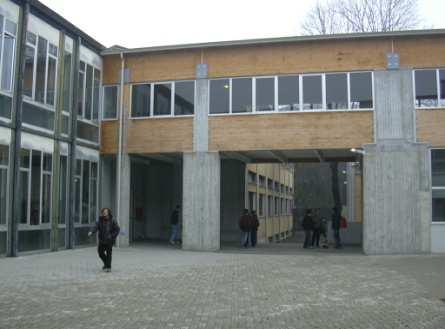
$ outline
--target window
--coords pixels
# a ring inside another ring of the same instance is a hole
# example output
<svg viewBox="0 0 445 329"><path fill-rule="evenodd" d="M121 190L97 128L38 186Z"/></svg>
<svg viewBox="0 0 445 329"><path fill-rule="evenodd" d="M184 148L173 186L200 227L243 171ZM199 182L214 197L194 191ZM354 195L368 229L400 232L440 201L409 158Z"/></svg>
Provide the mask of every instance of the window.
<svg viewBox="0 0 445 329"><path fill-rule="evenodd" d="M256 177L257 177L256 173L252 172L253 171L248 171L248 183L251 184L256 184Z"/></svg>
<svg viewBox="0 0 445 329"><path fill-rule="evenodd" d="M347 78L347 74L343 73L344 74L326 74L326 103L327 109L348 109L348 93Z"/></svg>
<svg viewBox="0 0 445 329"><path fill-rule="evenodd" d="M415 73L415 83L416 105L418 107L436 107L438 99L437 88L437 81L436 70L416 70Z"/></svg>
<svg viewBox="0 0 445 329"><path fill-rule="evenodd" d="M85 120L96 122L98 119L98 113L100 98L99 92L100 88L101 74L100 70L85 62L81 61L78 74L79 83L78 100L78 116Z"/></svg>
<svg viewBox="0 0 445 329"><path fill-rule="evenodd" d="M250 192L248 193L249 199L249 211L256 210L256 193L252 192Z"/></svg>
<svg viewBox="0 0 445 329"><path fill-rule="evenodd" d="M266 187L266 178L264 176L260 175L259 176L259 186L264 187Z"/></svg>
<svg viewBox="0 0 445 329"><path fill-rule="evenodd" d="M51 195L52 187L51 183L52 179L52 155L47 153L36 150L32 150L22 149L20 156L20 169L19 186L20 202L21 202L19 215L20 223L32 225L39 225L43 223L50 223L51 219Z"/></svg>
<svg viewBox="0 0 445 329"><path fill-rule="evenodd" d="M104 90L103 111L103 118L106 119L117 119L118 105L118 99L119 95L118 90L118 86L104 86Z"/></svg>
<svg viewBox="0 0 445 329"><path fill-rule="evenodd" d="M299 76L282 76L278 78L278 111L297 111L300 109L299 102Z"/></svg>
<svg viewBox="0 0 445 329"><path fill-rule="evenodd" d="M279 214L279 199L280 198L276 197L274 199L274 213L277 217Z"/></svg>
<svg viewBox="0 0 445 329"><path fill-rule="evenodd" d="M13 82L13 77L15 54L15 48L17 25L13 22L7 19L0 15L0 42L1 74L1 90L9 93L12 92Z"/></svg>
<svg viewBox="0 0 445 329"><path fill-rule="evenodd" d="M219 79L217 80L210 80L210 105L209 112L212 114L225 113L229 113L230 103L230 79Z"/></svg>
<svg viewBox="0 0 445 329"><path fill-rule="evenodd" d="M258 202L259 200L258 210L258 214L259 216L263 216L264 214L264 196L265 195L261 194L259 196Z"/></svg>
<svg viewBox="0 0 445 329"><path fill-rule="evenodd" d="M255 78L256 86L256 111L273 111L275 107L275 78Z"/></svg>
<svg viewBox="0 0 445 329"><path fill-rule="evenodd" d="M273 216L274 212L273 209L273 198L272 196L268 196L268 215L269 217Z"/></svg>
<svg viewBox="0 0 445 329"><path fill-rule="evenodd" d="M5 225L7 222L7 203L8 181L8 177L9 155L9 147L5 145L0 145L0 225Z"/></svg>
<svg viewBox="0 0 445 329"><path fill-rule="evenodd" d="M194 115L195 89L195 81L183 81L181 82L175 82L175 86L174 115Z"/></svg>
<svg viewBox="0 0 445 329"><path fill-rule="evenodd" d="M432 222L445 222L445 149L431 149L432 181Z"/></svg>
<svg viewBox="0 0 445 329"><path fill-rule="evenodd" d="M166 115L170 115L172 110L171 105L172 90L171 83L167 83L163 84L154 84L154 107L153 112L154 116Z"/></svg>
<svg viewBox="0 0 445 329"><path fill-rule="evenodd" d="M68 212L67 213L68 205L68 185L67 183L69 178L68 173L68 157L64 155L60 155L60 179L59 184L60 182L59 193L59 224L64 224L67 222L67 218Z"/></svg>
<svg viewBox="0 0 445 329"><path fill-rule="evenodd" d="M53 44L44 38L28 31L27 35L25 55L24 89L24 95L39 103L54 107L55 103L57 68L57 58L58 48Z"/></svg>
<svg viewBox="0 0 445 329"><path fill-rule="evenodd" d="M440 106L445 106L445 70L441 69L443 70L439 70L439 82L440 100Z"/></svg>
<svg viewBox="0 0 445 329"><path fill-rule="evenodd" d="M322 75L310 75L308 76L303 76L303 110L321 109L323 108L322 85Z"/></svg>
<svg viewBox="0 0 445 329"><path fill-rule="evenodd" d="M141 84L139 85L132 85L132 100L131 109L132 117L146 117L150 116L150 100L151 84Z"/></svg>
<svg viewBox="0 0 445 329"><path fill-rule="evenodd" d="M68 135L70 131L70 116L72 104L71 91L71 85L73 68L72 58L73 58L72 54L68 48L68 43L66 38L64 57L63 56L64 66L64 70L62 90L62 122L61 131L63 135Z"/></svg>
<svg viewBox="0 0 445 329"><path fill-rule="evenodd" d="M232 79L232 113L252 112L252 78L238 78L236 79Z"/></svg>
<svg viewBox="0 0 445 329"><path fill-rule="evenodd" d="M352 109L365 108L369 109L373 108L372 78L372 72L361 72L359 73L350 73L350 97L351 101L350 108Z"/></svg>
<svg viewBox="0 0 445 329"><path fill-rule="evenodd" d="M272 179L268 179L268 188L271 192L274 188L274 184Z"/></svg>
<svg viewBox="0 0 445 329"><path fill-rule="evenodd" d="M98 175L98 167L97 162L77 159L76 161L75 184L75 208L74 206L75 214L74 221L76 224L89 225L96 221L97 213L97 207L98 203L97 201L98 181L97 183Z"/></svg>

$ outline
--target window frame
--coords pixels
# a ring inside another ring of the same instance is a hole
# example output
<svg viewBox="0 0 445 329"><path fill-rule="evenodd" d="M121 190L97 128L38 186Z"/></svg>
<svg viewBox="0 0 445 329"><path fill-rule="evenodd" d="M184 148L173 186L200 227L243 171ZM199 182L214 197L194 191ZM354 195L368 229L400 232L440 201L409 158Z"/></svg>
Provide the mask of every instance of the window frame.
<svg viewBox="0 0 445 329"><path fill-rule="evenodd" d="M79 219L76 223L76 217L73 218L74 228L85 227L91 227L96 223L99 210L99 190L100 160L98 159L92 160L94 159L88 158L76 157L76 167L77 165L77 161L80 161L80 171L78 166L76 169L81 173L74 172L74 179L79 179ZM87 211L88 221L85 223L82 222L83 212L83 190L85 182L84 181L84 177L83 173L85 162L88 162L88 195L88 202ZM92 197L91 191L92 177L91 179L92 169L92 163L96 164L96 188L95 192L96 202L95 212L94 210L95 217L94 219L90 218L91 216L91 211L90 209ZM74 186L74 212L76 207L76 191Z"/></svg>
<svg viewBox="0 0 445 329"><path fill-rule="evenodd" d="M101 119L99 114L96 122L93 118L94 94L94 88L95 74L96 70L100 72L99 89L99 94L98 101L99 103L98 110L100 110L102 106L102 84L103 74L102 69L98 66L90 62L84 60L80 60L85 64L85 69L81 70L80 64L76 75L78 80L80 72L84 73L83 74L83 83L82 106L82 114L79 114L77 107L75 112L77 120L94 126L99 127ZM92 66L91 87L91 108L90 110L91 118L89 119L85 117L86 103L86 94L87 70L88 66ZM87 141L93 145L97 145L97 143ZM86 141L83 138L82 141Z"/></svg>
<svg viewBox="0 0 445 329"><path fill-rule="evenodd" d="M7 179L6 182L7 186L9 186L10 174L9 176L10 171L10 167L11 163L10 159L11 155L11 145L9 144L2 144L0 145L8 147L8 165L0 164L0 169L5 169L6 171L6 175ZM5 212L6 218L5 224L0 224L0 231L2 231L2 229L6 230L9 223L9 204L10 196L7 191L6 200L6 208Z"/></svg>
<svg viewBox="0 0 445 329"><path fill-rule="evenodd" d="M196 80L190 79L186 79L184 80L155 81L147 82L140 82L130 84L129 110L129 114L128 118L132 120L151 119L174 118L181 118L194 117L196 110ZM175 115L175 94L176 84L181 82L193 82L194 94L194 105L193 114ZM132 105L133 85L150 85L150 107L148 113L150 114L147 116L140 116L134 117L132 114ZM171 84L170 109L170 114L154 115L154 89L155 85L161 85L164 84ZM119 102L118 104L118 114L120 109Z"/></svg>
<svg viewBox="0 0 445 329"><path fill-rule="evenodd" d="M1 53L0 70L0 93L6 96L12 97L13 95L15 84L14 78L15 64L17 49L16 51L17 45L17 35L18 25L15 21L10 20L3 15L0 14L3 18L3 22L2 31L0 35L1 41L0 49ZM11 90L4 90L1 86L1 82L3 71L4 60L4 56L5 34L13 38L13 47L11 65L11 73L10 82ZM16 33L15 35L10 32L6 31L6 25L7 21L14 23L16 26Z"/></svg>
<svg viewBox="0 0 445 329"><path fill-rule="evenodd" d="M433 221L433 206L432 208L433 201L433 197L432 195L433 191L445 191L445 185L443 186L433 186L432 181L433 172L432 171L432 154L434 150L445 150L445 148L435 147L431 148L430 149L430 171L431 191L431 225L445 225L445 221Z"/></svg>
<svg viewBox="0 0 445 329"><path fill-rule="evenodd" d="M18 224L19 224L18 228L22 231L31 230L46 230L51 228L53 218L52 217L52 202L53 180L54 158L54 154L46 151L32 148L22 147L21 148L29 151L29 160L28 167L19 166L19 172L27 172L28 176L27 205L27 214L26 223L21 223L21 217ZM40 180L39 197L39 216L37 225L31 225L30 221L31 213L31 195L32 173L32 157L34 152L40 152L40 171L39 175ZM50 180L50 192L51 196L49 202L49 222L42 222L42 216L43 208L42 210L43 198L43 176L45 175L49 176ZM43 160L45 154L51 155L51 172L47 171L43 169Z"/></svg>
<svg viewBox="0 0 445 329"><path fill-rule="evenodd" d="M102 99L100 111L101 111L100 118L101 121L115 121L119 119L120 109L120 85L118 84L111 84L107 85L103 85L101 89L102 89ZM116 87L117 89L117 93L116 98L117 96L116 103L116 117L114 118L106 118L104 117L105 109L105 89L108 88L113 88L111 87ZM131 114L131 105L130 107L130 116ZM131 99L130 102L131 104Z"/></svg>
<svg viewBox="0 0 445 329"><path fill-rule="evenodd" d="M210 107L208 110L208 116L215 116L240 115L259 115L277 113L281 113L285 114L292 113L331 112L343 112L352 111L356 112L365 111L374 111L375 102L374 81L374 71L370 70L359 70L357 71L349 71L343 72L339 71L327 72L303 73L293 73L277 75L230 77L223 77L213 78L208 80L208 96L210 101L210 85L211 81L220 80L229 80L229 111L226 113L210 113ZM347 82L347 96L348 104L347 108L337 109L327 109L326 88L326 75L331 75L334 74L346 74ZM373 106L369 108L355 108L351 107L351 79L350 75L357 73L370 73L371 77L371 97ZM299 87L298 94L299 105L298 110L293 110L279 111L279 77L293 76L298 77ZM233 112L232 99L233 87L232 80L241 78L252 78L252 112ZM320 76L321 80L321 85L322 107L319 109L303 109L304 93L303 78L309 76ZM256 100L256 81L259 79L265 79L268 78L274 78L274 111L257 111Z"/></svg>
<svg viewBox="0 0 445 329"><path fill-rule="evenodd" d="M429 67L431 68L421 68L413 69L412 72L413 100L415 110L441 109L445 108L445 104L441 105L440 81L440 70L445 70L445 68L433 68ZM417 71L435 71L436 81L437 104L437 106L417 106L416 101L417 96L416 93L416 75L415 75Z"/></svg>
<svg viewBox="0 0 445 329"><path fill-rule="evenodd" d="M23 95L23 100L32 105L37 106L44 109L49 111L56 112L57 99L59 90L58 89L59 61L59 57L60 51L59 46L52 43L48 39L33 31L27 30L26 35L30 33L36 36L36 43L35 45L29 42L27 37L26 40L26 46L34 49L33 67L32 86L32 96ZM44 103L35 100L37 71L38 49L39 38L45 39L47 43L46 47L45 68L44 95ZM48 74L48 68L49 57L55 60L55 82L54 101L54 105L47 104L47 96ZM50 45L56 46L57 50L57 56L55 56L49 52ZM44 129L45 131L49 131L48 129ZM31 125L33 128L35 127Z"/></svg>

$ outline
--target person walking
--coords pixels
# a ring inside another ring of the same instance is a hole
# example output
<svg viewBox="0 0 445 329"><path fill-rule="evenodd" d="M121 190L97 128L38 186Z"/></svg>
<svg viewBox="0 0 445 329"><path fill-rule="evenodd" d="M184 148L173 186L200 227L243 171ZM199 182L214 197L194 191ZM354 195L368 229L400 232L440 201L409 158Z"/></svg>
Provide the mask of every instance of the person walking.
<svg viewBox="0 0 445 329"><path fill-rule="evenodd" d="M120 228L118 224L114 219L109 208L103 208L100 213L101 214L93 229L88 233L88 236L92 236L92 235L97 233L98 237L98 254L104 265L102 269L106 272L111 272L112 253L112 249L116 239L120 231Z"/></svg>
<svg viewBox="0 0 445 329"><path fill-rule="evenodd" d="M332 221L332 227L334 236L335 248L340 249L338 248L342 248L341 240L340 235L341 215L341 213L340 208L336 207L333 208Z"/></svg>
<svg viewBox="0 0 445 329"><path fill-rule="evenodd" d="M241 245L245 248L247 248L249 243L251 230L251 218L247 209L244 209L243 214L240 219L239 222L239 227L241 231L242 235L241 240Z"/></svg>
<svg viewBox="0 0 445 329"><path fill-rule="evenodd" d="M319 214L318 210L313 216L313 224L312 243L311 242L312 247L320 248L319 247L320 236L321 230L321 219L319 215Z"/></svg>
<svg viewBox="0 0 445 329"><path fill-rule="evenodd" d="M176 243L179 239L179 215L180 207L178 204L172 213L170 218L171 230L171 235L169 241L170 244L175 245Z"/></svg>
<svg viewBox="0 0 445 329"><path fill-rule="evenodd" d="M258 217L255 210L252 210L251 213L251 232L250 230L251 246L254 247L255 247L257 243L257 233L259 226L260 226Z"/></svg>
<svg viewBox="0 0 445 329"><path fill-rule="evenodd" d="M313 224L312 211L311 209L307 209L303 220L302 222L302 226L304 230L305 234L305 238L303 248L307 248L310 247L311 243L311 232L313 228Z"/></svg>

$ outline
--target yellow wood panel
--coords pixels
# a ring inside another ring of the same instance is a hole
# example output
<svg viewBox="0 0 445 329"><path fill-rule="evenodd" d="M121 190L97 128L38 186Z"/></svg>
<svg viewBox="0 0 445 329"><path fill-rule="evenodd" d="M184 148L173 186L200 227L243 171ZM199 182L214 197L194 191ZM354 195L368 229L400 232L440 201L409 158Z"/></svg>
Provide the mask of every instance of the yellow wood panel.
<svg viewBox="0 0 445 329"><path fill-rule="evenodd" d="M163 118L161 119L141 119L129 121L128 138L128 152L140 154L149 153L162 153L185 152L193 151L193 118Z"/></svg>
<svg viewBox="0 0 445 329"><path fill-rule="evenodd" d="M103 121L101 124L101 154L116 154L118 150L118 121Z"/></svg>
<svg viewBox="0 0 445 329"><path fill-rule="evenodd" d="M103 57L103 83L104 85L109 84L116 84L120 82L120 78L121 62L120 56L116 55L112 55L114 56L107 56Z"/></svg>
<svg viewBox="0 0 445 329"><path fill-rule="evenodd" d="M416 110L417 128L417 140L420 142L424 142L431 143L431 147L445 147L445 109L437 109L433 110Z"/></svg>
<svg viewBox="0 0 445 329"><path fill-rule="evenodd" d="M309 149L346 149L354 147L360 147L364 144L373 142L373 112L368 111L364 112L340 112L273 114L267 115L244 115L209 117L209 149L213 151L237 151L260 150L286 150Z"/></svg>
<svg viewBox="0 0 445 329"><path fill-rule="evenodd" d="M400 53L400 65L403 67L412 68L441 67L445 66L445 58L443 55L445 51L445 37L437 36L431 36L427 37L415 37L396 39L394 42L394 51Z"/></svg>

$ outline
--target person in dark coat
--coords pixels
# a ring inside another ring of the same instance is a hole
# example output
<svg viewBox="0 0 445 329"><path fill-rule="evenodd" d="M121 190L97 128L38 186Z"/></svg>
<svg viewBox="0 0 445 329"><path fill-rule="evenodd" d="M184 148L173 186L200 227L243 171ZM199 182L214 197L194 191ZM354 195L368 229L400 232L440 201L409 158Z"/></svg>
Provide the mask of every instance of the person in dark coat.
<svg viewBox="0 0 445 329"><path fill-rule="evenodd" d="M257 243L257 233L260 223L259 225L259 220L255 210L252 210L251 213L251 232L250 230L251 246L254 247L255 247Z"/></svg>
<svg viewBox="0 0 445 329"><path fill-rule="evenodd" d="M169 240L170 244L174 245L179 239L179 215L180 207L178 204L173 212L172 212L170 220L171 228L171 235Z"/></svg>
<svg viewBox="0 0 445 329"><path fill-rule="evenodd" d="M334 237L335 244L335 248L342 248L342 246L340 236L341 213L341 210L338 206L333 208L332 221L332 226Z"/></svg>
<svg viewBox="0 0 445 329"><path fill-rule="evenodd" d="M311 232L313 228L313 222L312 211L311 209L307 209L303 220L302 222L302 226L304 230L305 234L305 238L303 248L308 248L311 244Z"/></svg>
<svg viewBox="0 0 445 329"><path fill-rule="evenodd" d="M101 211L101 215L95 225L93 229L88 234L88 236L92 236L93 234L97 233L98 237L98 254L104 265L102 269L106 272L111 272L112 252L112 248L118 235L120 231L120 228L118 224L114 219L109 208L103 208Z"/></svg>
<svg viewBox="0 0 445 329"><path fill-rule="evenodd" d="M313 227L312 240L312 244L311 242L312 247L316 247L319 248L319 244L321 231L321 219L317 210L316 212L313 216Z"/></svg>
<svg viewBox="0 0 445 329"><path fill-rule="evenodd" d="M244 209L243 214L240 219L239 222L239 227L241 231L242 235L241 239L241 243L243 247L247 248L249 243L251 230L251 217L247 209Z"/></svg>

